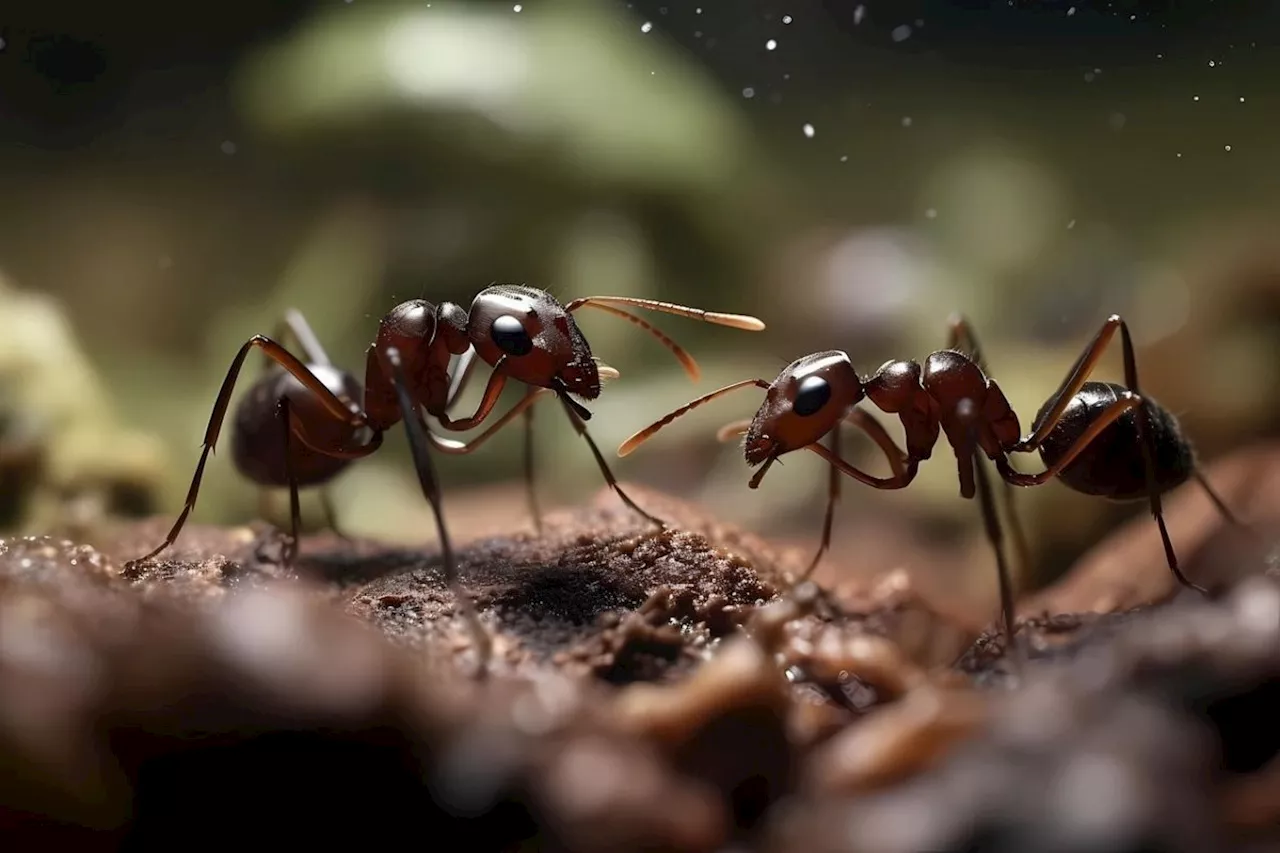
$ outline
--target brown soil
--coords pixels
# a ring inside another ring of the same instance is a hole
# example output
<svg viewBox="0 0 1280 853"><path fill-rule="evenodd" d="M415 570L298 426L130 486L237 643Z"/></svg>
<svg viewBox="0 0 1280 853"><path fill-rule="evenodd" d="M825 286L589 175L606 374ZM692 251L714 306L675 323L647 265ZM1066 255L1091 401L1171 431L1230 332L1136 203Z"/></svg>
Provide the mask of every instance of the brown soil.
<svg viewBox="0 0 1280 853"><path fill-rule="evenodd" d="M491 537L460 546L463 578L496 641L492 677L480 684L465 677L472 652L432 550L389 549L324 534L305 539L296 571L281 570L271 530L191 526L165 558L141 566L126 562L159 542L170 518L120 527L95 548L47 539L0 540L0 833L7 849L131 850L215 847L278 836L295 846L315 840L399 841L440 849L605 851L1248 850L1279 843L1280 585L1258 553L1237 553L1242 576L1213 601L1182 597L1106 613L1062 613L1031 605L1012 658L1000 639L894 576L867 590L838 597L809 586L779 598L793 557L678 500L636 489L633 496L679 528L655 534L606 491L587 506L549 518L545 533Z"/></svg>

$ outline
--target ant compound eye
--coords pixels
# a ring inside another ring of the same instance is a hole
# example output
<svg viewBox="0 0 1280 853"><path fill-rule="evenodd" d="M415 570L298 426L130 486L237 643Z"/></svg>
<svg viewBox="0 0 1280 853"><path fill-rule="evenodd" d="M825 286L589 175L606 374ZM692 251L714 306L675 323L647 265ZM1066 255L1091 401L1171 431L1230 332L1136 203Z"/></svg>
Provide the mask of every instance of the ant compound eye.
<svg viewBox="0 0 1280 853"><path fill-rule="evenodd" d="M519 319L511 315L501 315L494 320L491 327L491 337L500 349L511 356L521 356L526 355L532 351L534 347L533 342Z"/></svg>
<svg viewBox="0 0 1280 853"><path fill-rule="evenodd" d="M803 416L812 415L822 409L829 401L831 397L831 386L823 377L812 375L802 380L798 388L793 402L792 409L796 414Z"/></svg>

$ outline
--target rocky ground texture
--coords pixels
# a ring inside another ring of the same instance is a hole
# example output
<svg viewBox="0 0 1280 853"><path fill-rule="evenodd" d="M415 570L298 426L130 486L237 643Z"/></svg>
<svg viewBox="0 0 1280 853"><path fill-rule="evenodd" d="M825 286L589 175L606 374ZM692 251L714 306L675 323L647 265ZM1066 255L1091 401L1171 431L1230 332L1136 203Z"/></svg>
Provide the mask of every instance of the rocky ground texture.
<svg viewBox="0 0 1280 853"><path fill-rule="evenodd" d="M399 550L324 534L306 539L295 571L280 569L264 529L188 528L177 547L150 564L127 563L162 537L169 518L121 527L98 548L38 537L0 541L0 833L5 849L119 850L199 848L279 837L297 844L338 838L462 850L667 851L1261 851L1280 844L1280 581L1266 548L1231 552L1240 570L1208 600L1186 594L1090 612L1057 612L1051 590L1024 608L1018 651L920 594L901 576L840 594L808 586L780 596L790 556L667 496L636 490L636 499L680 528L656 534L606 492L584 507L551 517L542 537L521 534L476 540L460 548L464 579L496 641L492 676L481 684L466 678L472 651L431 551ZM1071 577L1060 594L1085 595ZM1093 596L1108 576L1094 567Z"/></svg>

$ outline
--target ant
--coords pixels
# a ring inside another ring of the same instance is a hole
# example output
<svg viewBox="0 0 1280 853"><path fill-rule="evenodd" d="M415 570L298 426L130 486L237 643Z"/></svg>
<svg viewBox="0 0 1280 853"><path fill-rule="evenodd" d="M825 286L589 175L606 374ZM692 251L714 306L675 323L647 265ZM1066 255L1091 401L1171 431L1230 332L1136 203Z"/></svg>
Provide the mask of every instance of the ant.
<svg viewBox="0 0 1280 853"><path fill-rule="evenodd" d="M772 383L753 378L725 386L679 408L622 442L617 453L624 457L666 425L687 412L736 389L755 386L766 390L766 398L753 419L730 424L719 431L720 441L745 434L744 453L747 465L759 467L748 485L756 489L771 465L785 454L802 448L816 453L830 465L829 489L821 545L801 579L811 575L830 545L833 515L842 473L878 490L908 487L943 434L955 452L962 499L979 498L986 534L996 555L1004 633L1011 643L1015 630L1013 593L989 477L978 452L993 462L1006 487L1005 496L1017 546L1026 560L1021 525L1013 511L1012 488L1038 486L1056 478L1075 491L1116 501L1147 499L1161 536L1169 568L1179 583L1206 596L1209 592L1183 575L1163 518L1161 494L1194 477L1229 523L1242 526L1198 468L1194 450L1173 414L1139 390L1136 360L1128 326L1118 314L1109 317L1035 418L1030 434L1022 438L1019 420L996 382L990 377L969 321L957 314L950 319L948 348L930 354L922 364L908 360L888 361L869 378L860 379L844 351L826 351L805 356L789 364ZM861 428L890 461L891 477L874 477L845 461L839 453L839 427L846 423ZM1122 341L1125 385L1088 380L1118 329ZM907 449L903 451L874 417L855 406L865 397L885 413L899 415ZM1014 469L1008 454L1038 451L1047 469L1034 475Z"/></svg>
<svg viewBox="0 0 1280 853"><path fill-rule="evenodd" d="M571 397L598 398L602 379L618 375L615 370L598 364L571 314L588 305L628 320L649 332L674 353L695 380L699 374L693 358L666 335L623 307L640 307L749 331L763 330L765 324L751 316L711 312L654 300L609 296L580 297L562 305L547 292L522 285L494 284L478 292L469 311L454 303L411 300L395 306L380 322L375 340L367 350L364 389L351 374L333 366L301 313L290 311L277 338L290 333L303 353L301 360L275 339L257 334L243 344L229 368L212 411L185 505L163 543L136 562L149 561L174 543L195 506L205 465L217 442L241 367L252 349L258 348L270 359L268 369L241 399L233 421L233 460L240 473L262 487L289 487L293 528L282 557L288 567L297 554L300 517L298 488L325 485L355 460L369 456L382 445L384 434L403 419L417 477L434 515L441 548L443 574L468 625L480 658L479 672L485 672L492 647L472 602L459 582L452 545L443 519L441 493L429 450L468 454L517 416L526 415L527 436L531 431L531 406L547 392L557 395L577 432L587 442L608 484L628 506L661 528L665 523L641 509L620 487L584 424L592 413ZM466 443L439 438L427 425L422 409L449 431L468 431L489 418L508 379L529 385L529 393L482 433ZM464 389L478 356L493 369L475 413L456 420L448 415ZM531 441L526 438L526 477L536 521L540 527L532 480ZM451 378L450 368L453 357L461 357Z"/></svg>

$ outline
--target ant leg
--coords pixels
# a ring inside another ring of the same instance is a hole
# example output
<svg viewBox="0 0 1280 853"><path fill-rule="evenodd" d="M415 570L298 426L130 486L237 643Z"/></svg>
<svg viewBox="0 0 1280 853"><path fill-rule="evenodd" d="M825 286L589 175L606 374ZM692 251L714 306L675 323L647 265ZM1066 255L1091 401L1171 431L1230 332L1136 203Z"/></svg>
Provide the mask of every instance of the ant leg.
<svg viewBox="0 0 1280 853"><path fill-rule="evenodd" d="M426 433L427 439L433 448L441 452L452 455L464 455L473 452L490 438L546 395L552 393L549 389L535 388L482 432L468 441L464 442L438 436L428 430Z"/></svg>
<svg viewBox="0 0 1280 853"><path fill-rule="evenodd" d="M820 456L842 473L864 484L880 490L896 490L904 488L912 482L918 471L918 461L907 458L904 454L896 459L890 456L890 462L895 472L892 477L884 478L874 477L851 464L819 443L812 443L803 448Z"/></svg>
<svg viewBox="0 0 1280 853"><path fill-rule="evenodd" d="M454 553L442 511L442 495L430 455L427 433L420 420L417 407L408 392L399 351L394 348L388 348L380 353L389 365L398 402L401 409L414 466L423 492L432 508L440 541L444 579L454 597L456 605L466 623L478 656L477 677L486 676L492 649L492 640L482 624L472 599L459 580Z"/></svg>
<svg viewBox="0 0 1280 853"><path fill-rule="evenodd" d="M472 429L484 421L490 415L498 400L506 384L507 376L499 371L506 356L498 362L491 374L485 389L484 394L475 412L472 416L459 420L450 419L446 412L431 412L444 428L454 431L464 431Z"/></svg>
<svg viewBox="0 0 1280 853"><path fill-rule="evenodd" d="M277 326L273 338L282 343L290 336L303 354L305 361L309 364L330 365L331 361L308 322L300 311L289 308Z"/></svg>
<svg viewBox="0 0 1280 853"><path fill-rule="evenodd" d="M987 537L996 555L998 585L1003 626L1006 642L1006 652L1013 650L1015 631L1015 607L1013 586L1003 546L1003 532L996 509L984 455L978 452L978 411L972 400L964 399L957 408L957 413L967 427L964 445L955 449L959 465L962 493L977 494ZM966 490L966 484L971 484L973 488Z"/></svg>
<svg viewBox="0 0 1280 853"><path fill-rule="evenodd" d="M1193 475L1217 509L1230 524L1248 530L1248 525L1241 521L1237 515L1230 509L1224 500L1211 485L1203 472L1198 467L1193 470Z"/></svg>
<svg viewBox="0 0 1280 853"><path fill-rule="evenodd" d="M460 357L455 367L446 398L445 412L451 411L458 401L474 373L474 369L478 361L478 357L475 348L470 346Z"/></svg>
<svg viewBox="0 0 1280 853"><path fill-rule="evenodd" d="M1077 441L1059 463L1050 468L1054 476L1109 424L1127 410L1134 408L1151 513L1157 524L1169 569L1179 583L1204 595L1209 595L1205 588L1190 581L1182 572L1164 519L1161 495L1156 480L1153 434L1146 406L1142 400L1134 349L1128 326L1119 315L1112 314L1092 342L1086 347L1055 395L1044 417L1037 423L1029 436L1018 443L1012 450L1029 451L1038 448L1061 419L1063 412L1088 378L1118 328L1121 334L1125 379L1128 395L1108 408ZM1008 481L1021 486L1016 478L1004 477Z"/></svg>
<svg viewBox="0 0 1280 853"><path fill-rule="evenodd" d="M301 516L298 485L293 469L291 451L291 436L292 432L289 399L285 395L279 402L279 414L284 434L284 454L286 474L290 495L291 533L286 547L282 552L282 568L287 571L291 570L299 550L299 539L301 523Z"/></svg>
<svg viewBox="0 0 1280 853"><path fill-rule="evenodd" d="M821 539L819 547L807 568L800 577L798 583L806 580L812 575L825 553L829 550L833 524L835 506L839 499L841 483L841 472L836 466L828 466L828 493ZM840 456L839 432L841 424L837 423L829 433L830 451L836 457Z"/></svg>
<svg viewBox="0 0 1280 853"><path fill-rule="evenodd" d="M587 443L608 485L628 507L661 529L666 529L666 523L642 509L619 485L598 447L590 435L583 420L574 410L572 406L565 398L561 396L561 402L567 415L577 432Z"/></svg>
<svg viewBox="0 0 1280 853"><path fill-rule="evenodd" d="M525 408L523 413L524 425L524 464L523 468L528 504L537 535L541 536L543 531L541 512L537 494L535 472L534 409L531 403L538 397L538 390L530 388L525 397L530 403Z"/></svg>
<svg viewBox="0 0 1280 853"><path fill-rule="evenodd" d="M1064 469L1113 422L1132 409L1138 412L1139 431L1148 477L1148 488L1153 514L1160 533L1168 565L1178 583L1208 596L1208 591L1203 587L1190 581L1181 571L1163 516L1159 492L1154 484L1152 456L1147 438L1150 432L1142 429L1145 419L1145 408L1142 398L1131 392L1126 392L1119 400L1107 407L1076 441L1068 449L1061 459L1038 474L1026 474L1013 469L1006 458L997 459L997 465L1003 478L1016 486L1038 486L1057 476Z"/></svg>
<svg viewBox="0 0 1280 853"><path fill-rule="evenodd" d="M987 537L996 555L1000 601L1004 631L1007 645L1006 651L1012 650L1016 628L1013 585L1003 548L1003 533L996 510L985 459L980 454L971 454L979 501Z"/></svg>
<svg viewBox="0 0 1280 853"><path fill-rule="evenodd" d="M152 551L132 562L142 562L152 559L175 542L195 506L208 457L214 451L239 373L250 350L259 348L313 393L333 416L343 421L359 425L366 425L364 415L343 402L310 372L306 365L275 341L263 335L255 335L246 342L237 353L225 377L211 413L204 438L202 451L187 494L183 509L162 544Z"/></svg>
<svg viewBox="0 0 1280 853"><path fill-rule="evenodd" d="M948 319L948 349L967 351L970 359L990 378L991 373L971 323L964 315L956 313ZM1025 529L1018 511L1014 485L1003 480L1002 491L1003 502L1019 564L1023 573L1027 571L1031 563L1030 552L1025 533Z"/></svg>

